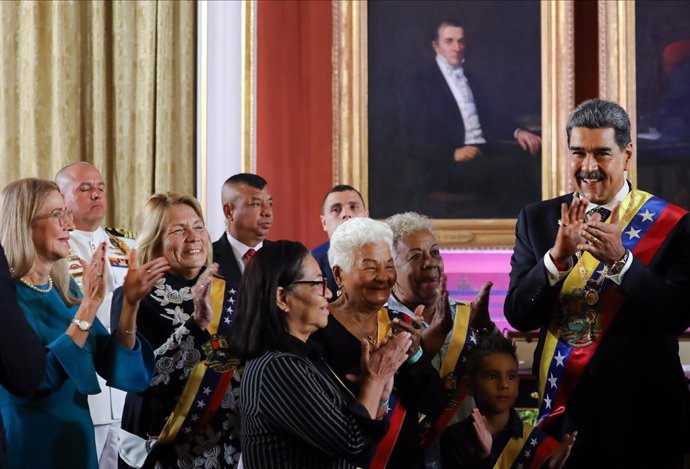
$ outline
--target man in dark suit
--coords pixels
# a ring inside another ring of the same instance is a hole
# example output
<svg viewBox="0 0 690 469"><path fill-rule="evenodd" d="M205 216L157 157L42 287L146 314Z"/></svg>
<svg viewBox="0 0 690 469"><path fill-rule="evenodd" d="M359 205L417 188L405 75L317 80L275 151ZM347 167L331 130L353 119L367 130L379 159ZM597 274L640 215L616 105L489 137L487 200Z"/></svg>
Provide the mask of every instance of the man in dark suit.
<svg viewBox="0 0 690 469"><path fill-rule="evenodd" d="M486 96L480 86L480 82L465 66L465 30L459 22L452 20L445 20L438 25L431 45L436 54L434 62L416 72L407 87L403 114L407 152L414 168L413 175L418 184L414 191L423 197L432 192L459 192L483 195L500 193L513 180L525 180L524 164L538 162L533 158L519 162L515 157L516 152L498 144L499 140L515 139L522 150L536 156L541 144L540 137L525 129L518 127L504 109L490 109ZM521 178L499 179L499 167L505 169L507 164L523 167ZM423 205L416 207L426 213L428 209ZM496 181L488 180L493 175Z"/></svg>
<svg viewBox="0 0 690 469"><path fill-rule="evenodd" d="M13 394L20 395L27 395L36 390L44 375L45 365L45 350L26 320L16 301L15 285L11 277L7 259L3 248L0 245L0 316L2 324L0 328L0 384ZM0 418L0 468L3 467L3 459L5 443L3 427Z"/></svg>
<svg viewBox="0 0 690 469"><path fill-rule="evenodd" d="M353 187L349 185L336 185L328 191L324 199L320 218L323 229L328 235L329 240L336 228L349 219L356 217L369 217L369 213L366 207L361 193ZM315 258L322 272L323 276L327 279L328 287L332 294L331 301L335 300L338 290L328 258L328 250L330 246L330 241L329 241L318 246L312 250L312 254Z"/></svg>
<svg viewBox="0 0 690 469"><path fill-rule="evenodd" d="M539 378L541 426L558 437L576 430L578 435L567 467L575 468L647 467L680 468L683 454L688 448L690 419L688 386L679 360L678 335L690 326L690 218L685 210L635 188L625 178L632 154L629 117L619 105L602 99L583 102L570 116L567 126L570 171L576 192L525 207L519 215L505 313L509 323L520 331L540 330L533 371Z"/></svg>
<svg viewBox="0 0 690 469"><path fill-rule="evenodd" d="M224 214L226 221L226 232L213 245L213 260L219 264L219 273L228 281L235 284L239 284L243 272L251 258L263 245L271 227L273 218L272 206L273 200L268 190L266 180L260 176L249 173L239 173L226 180L222 188L222 201Z"/></svg>

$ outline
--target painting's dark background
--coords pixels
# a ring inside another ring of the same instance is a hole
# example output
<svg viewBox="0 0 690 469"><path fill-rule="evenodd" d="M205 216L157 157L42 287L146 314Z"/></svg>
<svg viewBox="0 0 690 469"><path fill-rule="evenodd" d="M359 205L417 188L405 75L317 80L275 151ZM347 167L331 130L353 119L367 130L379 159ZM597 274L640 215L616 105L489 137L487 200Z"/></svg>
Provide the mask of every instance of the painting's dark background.
<svg viewBox="0 0 690 469"><path fill-rule="evenodd" d="M686 1L652 1L639 1L635 3L636 31L637 109L638 137L638 184L640 188L686 208L690 208L690 4Z"/></svg>
<svg viewBox="0 0 690 469"><path fill-rule="evenodd" d="M466 68L472 70L471 88L479 79L489 110L514 120L521 116L529 116L539 131L541 108L540 6L538 1L377 1L368 1L368 47L369 199L371 216L379 218L409 209L411 205L414 174L410 174L402 144L404 137L401 133L402 96L405 85L416 69L434 62L435 53L431 45L435 26L444 18L455 18L464 25ZM446 213L432 214L439 218L515 218L521 206L541 197L540 159L523 154L524 164L503 170L503 174L493 175L494 179L505 180L507 188L516 181L530 182L529 190L515 191L509 198L510 206L500 205L501 211L489 210L492 200L482 200L456 211L453 198L439 208ZM503 143L516 146L507 139Z"/></svg>

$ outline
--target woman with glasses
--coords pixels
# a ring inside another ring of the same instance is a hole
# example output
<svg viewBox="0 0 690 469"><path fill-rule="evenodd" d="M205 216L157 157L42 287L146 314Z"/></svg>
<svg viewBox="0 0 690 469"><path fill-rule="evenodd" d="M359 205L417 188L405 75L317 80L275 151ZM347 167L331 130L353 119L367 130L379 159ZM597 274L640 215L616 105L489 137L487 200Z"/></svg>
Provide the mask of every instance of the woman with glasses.
<svg viewBox="0 0 690 469"><path fill-rule="evenodd" d="M379 404L386 401L391 388L394 373L404 361L411 342L409 333L400 334L376 348L364 342L362 349L360 389L355 394L349 390L325 362L309 337L327 324L329 291L316 261L301 243L289 241L279 241L264 246L253 258L242 278L232 346L247 360L240 391L242 432L242 458L245 469L282 468L352 468L360 466L362 456L385 431L385 424L381 419L386 410Z"/></svg>
<svg viewBox="0 0 690 469"><path fill-rule="evenodd" d="M0 386L0 408L6 429L7 449L5 464L7 468L78 468L96 469L98 465L92 424L88 410L87 395L100 392L95 373L105 377L111 386L130 391L138 391L147 387L152 371L152 350L133 335L122 332L111 335L96 318L96 312L105 295L104 260L105 246L101 246L88 264L84 263L84 281L83 294L69 274L65 258L69 255L69 233L73 229L72 214L65 209L65 204L56 184L51 181L31 178L11 182L3 189L0 205L0 242L5 248L12 277L16 283L17 301L27 320L46 349L46 364L42 381L37 391L28 397L19 397ZM133 328L136 318L136 310L122 313L120 331Z"/></svg>
<svg viewBox="0 0 690 469"><path fill-rule="evenodd" d="M141 215L141 228L136 242L138 263L150 267L137 269L139 275L152 282L153 288L117 289L113 295L111 323L118 324L120 311L138 309L136 327L131 327L149 342L155 351L155 370L149 388L142 392L128 394L124 406L120 438L120 467L168 469L193 467L234 468L239 460L239 429L237 401L239 390L239 373L235 373L238 362L230 353L228 340L238 288L213 275L217 272L217 264L211 265L211 246L199 203L193 196L168 192L153 195L147 200Z"/></svg>
<svg viewBox="0 0 690 469"><path fill-rule="evenodd" d="M415 316L411 317L385 307L397 278L392 251L392 232L385 223L365 218L353 218L340 225L332 235L328 255L339 290L337 299L329 305L330 315L327 327L320 331L317 338L324 348L326 359L340 377L359 374L361 343L366 342L374 346L389 337L405 331L411 334L412 342L408 350L408 358L395 378L395 390L382 405L389 409L390 428L371 456L370 468L423 468L424 460L420 437L423 425L441 412L446 401L441 379L430 363L430 356L422 350L421 321ZM356 382L351 389L358 389Z"/></svg>

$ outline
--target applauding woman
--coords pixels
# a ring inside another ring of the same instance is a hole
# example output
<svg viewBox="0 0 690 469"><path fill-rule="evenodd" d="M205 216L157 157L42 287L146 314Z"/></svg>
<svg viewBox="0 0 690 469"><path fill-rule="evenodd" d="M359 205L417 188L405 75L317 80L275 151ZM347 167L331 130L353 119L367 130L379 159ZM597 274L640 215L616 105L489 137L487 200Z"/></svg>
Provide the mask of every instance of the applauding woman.
<svg viewBox="0 0 690 469"><path fill-rule="evenodd" d="M326 363L310 339L310 335L327 324L329 291L317 263L302 244L289 241L278 241L262 248L253 258L242 278L232 347L247 360L240 391L243 461L245 469L306 467L323 468L354 468L373 442L385 434L385 424L381 419L390 393L394 373L405 360L411 341L409 332L401 333L375 349L366 342L362 344L361 377L360 390L356 396L351 394Z"/></svg>
<svg viewBox="0 0 690 469"><path fill-rule="evenodd" d="M112 386L129 391L138 391L147 387L152 371L152 351L143 343L139 343L134 335L122 333L112 336L96 318L96 312L105 295L104 266L105 245L100 247L84 270L83 299L78 286L69 276L65 258L69 253L69 232L74 229L71 213L66 210L62 195L53 181L30 178L12 182L3 190L0 211L0 241L5 248L12 277L17 281L17 300L29 323L47 350L46 370L38 391L30 397L17 397L0 386L0 403L7 439L6 468L98 468L92 423L87 404L87 395L100 392L95 373L99 373ZM128 313L122 315L123 326L134 323L136 317Z"/></svg>

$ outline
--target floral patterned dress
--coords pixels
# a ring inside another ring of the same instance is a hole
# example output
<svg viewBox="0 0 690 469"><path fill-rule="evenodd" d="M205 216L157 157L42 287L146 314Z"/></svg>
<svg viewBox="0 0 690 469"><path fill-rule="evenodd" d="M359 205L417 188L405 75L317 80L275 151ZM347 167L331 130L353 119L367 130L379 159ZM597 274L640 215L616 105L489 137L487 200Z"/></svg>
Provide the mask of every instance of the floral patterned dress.
<svg viewBox="0 0 690 469"><path fill-rule="evenodd" d="M123 415L119 457L127 466L160 469L198 468L211 469L236 468L239 460L239 413L238 404L240 373L215 375L211 377L226 376L225 387L219 386L217 381L200 381L195 374L197 364L206 363L214 356L213 344L224 341L224 336L211 335L208 331L199 329L191 315L193 308L191 289L197 279L188 280L177 276L167 275L159 281L149 295L142 300L137 318L137 333L151 344L155 355L155 372L147 391L127 394ZM226 285L227 289L223 312L225 321L229 321L235 301L236 288ZM117 324L123 299L122 289L114 291L111 324ZM188 400L188 411L181 420L173 413ZM188 381L199 380L199 391L190 395ZM179 425L171 425L176 419Z"/></svg>

